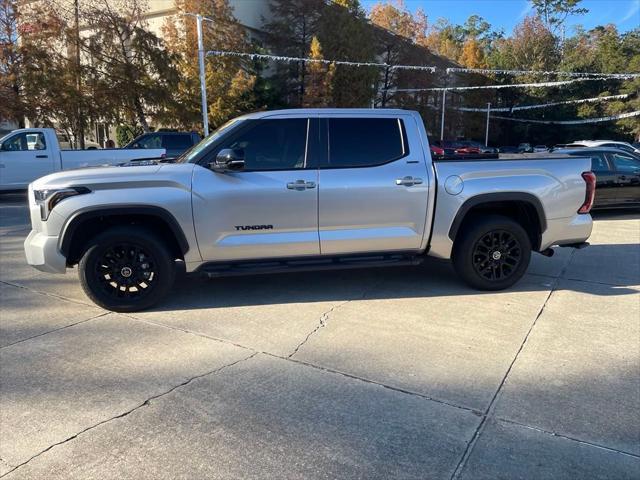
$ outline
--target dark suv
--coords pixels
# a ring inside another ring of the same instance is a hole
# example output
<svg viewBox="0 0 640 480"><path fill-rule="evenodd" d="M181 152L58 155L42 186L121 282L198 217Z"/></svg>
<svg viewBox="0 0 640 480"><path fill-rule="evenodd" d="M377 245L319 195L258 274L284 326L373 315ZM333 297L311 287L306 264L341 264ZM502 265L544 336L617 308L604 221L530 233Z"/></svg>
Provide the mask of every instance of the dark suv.
<svg viewBox="0 0 640 480"><path fill-rule="evenodd" d="M201 138L196 132L183 132L159 131L143 134L136 138L123 148L143 148L147 149L156 148L165 148L167 158L173 158L177 157L193 146L200 142Z"/></svg>

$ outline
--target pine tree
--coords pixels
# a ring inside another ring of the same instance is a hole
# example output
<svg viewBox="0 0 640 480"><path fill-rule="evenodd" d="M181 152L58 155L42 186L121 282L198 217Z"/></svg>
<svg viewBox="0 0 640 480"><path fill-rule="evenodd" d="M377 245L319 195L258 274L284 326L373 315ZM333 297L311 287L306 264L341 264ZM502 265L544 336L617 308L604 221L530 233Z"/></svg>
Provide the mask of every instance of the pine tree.
<svg viewBox="0 0 640 480"><path fill-rule="evenodd" d="M365 13L358 0L339 0L331 4L326 5L318 22L318 38L321 44L325 57L334 60L361 62L375 62L376 44L373 30L366 20ZM375 67L357 67L340 65L335 68L332 84L332 91L333 105L337 107L369 107L374 94L373 86L380 70Z"/></svg>
<svg viewBox="0 0 640 480"><path fill-rule="evenodd" d="M475 37L469 37L464 43L461 55L458 62L468 68L478 69L481 68L486 68L487 65L484 56L484 52L480 44Z"/></svg>
<svg viewBox="0 0 640 480"><path fill-rule="evenodd" d="M313 108L330 106L332 102L331 94L332 92L332 82L335 71L335 65L331 64L329 65L318 62L312 62L307 68L307 74L305 78L305 91L303 101L303 106ZM309 58L315 60L323 60L322 48L316 36L313 36L310 47Z"/></svg>

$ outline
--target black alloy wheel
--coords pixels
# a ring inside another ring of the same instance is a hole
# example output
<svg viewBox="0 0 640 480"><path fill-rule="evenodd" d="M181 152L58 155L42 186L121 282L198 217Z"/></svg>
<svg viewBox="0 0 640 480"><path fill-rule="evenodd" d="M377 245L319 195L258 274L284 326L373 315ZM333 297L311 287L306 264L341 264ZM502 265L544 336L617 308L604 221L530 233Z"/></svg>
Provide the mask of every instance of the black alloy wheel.
<svg viewBox="0 0 640 480"><path fill-rule="evenodd" d="M165 243L153 232L143 227L131 225L113 227L90 240L79 263L78 270L82 288L93 302L106 309L119 312L130 312L143 310L152 306L164 298L169 292L173 284L175 275L175 258L169 251Z"/></svg>
<svg viewBox="0 0 640 480"><path fill-rule="evenodd" d="M532 245L529 235L520 224L513 219L505 216L493 214L485 214L469 219L459 231L453 246L452 259L455 270L466 283L474 288L482 290L500 290L510 287L520 279L526 271L530 261Z"/></svg>
<svg viewBox="0 0 640 480"><path fill-rule="evenodd" d="M475 270L480 276L492 281L503 280L515 273L522 259L522 248L517 238L509 232L504 230L493 230L484 235L475 243L473 251L473 265Z"/></svg>
<svg viewBox="0 0 640 480"><path fill-rule="evenodd" d="M128 298L138 298L150 294L156 286L156 260L143 246L128 242L123 242L109 247L102 253L102 257L95 264L95 273L104 291L115 299Z"/></svg>

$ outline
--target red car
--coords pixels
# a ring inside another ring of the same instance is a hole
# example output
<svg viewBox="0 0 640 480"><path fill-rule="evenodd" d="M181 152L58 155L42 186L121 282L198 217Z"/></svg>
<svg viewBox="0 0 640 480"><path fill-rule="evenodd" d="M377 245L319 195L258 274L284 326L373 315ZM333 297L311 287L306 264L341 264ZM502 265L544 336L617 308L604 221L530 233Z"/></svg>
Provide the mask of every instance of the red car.
<svg viewBox="0 0 640 480"><path fill-rule="evenodd" d="M431 145L430 144L430 149L431 155L442 156L445 154L445 150L444 149L437 146Z"/></svg>
<svg viewBox="0 0 640 480"><path fill-rule="evenodd" d="M480 154L481 152L480 148L471 146L462 146L455 149L455 153L458 154Z"/></svg>

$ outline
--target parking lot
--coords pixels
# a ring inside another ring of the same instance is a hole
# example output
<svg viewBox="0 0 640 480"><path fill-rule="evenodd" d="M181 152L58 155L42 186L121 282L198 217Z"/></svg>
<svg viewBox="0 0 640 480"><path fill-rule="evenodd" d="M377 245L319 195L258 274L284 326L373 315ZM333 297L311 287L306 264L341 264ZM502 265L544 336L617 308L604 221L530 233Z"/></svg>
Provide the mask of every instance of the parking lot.
<svg viewBox="0 0 640 480"><path fill-rule="evenodd" d="M0 377L0 475L9 478L427 478L431 479L526 478L640 478L640 213L598 213L589 249L558 249L552 258L534 255L528 274L514 289L496 293L480 293L461 285L448 263L432 261L420 267L211 279L181 278L174 293L153 311L118 315L94 307L83 294L74 271L62 276L40 273L25 264L21 245L29 229L24 195L0 196Z"/></svg>

